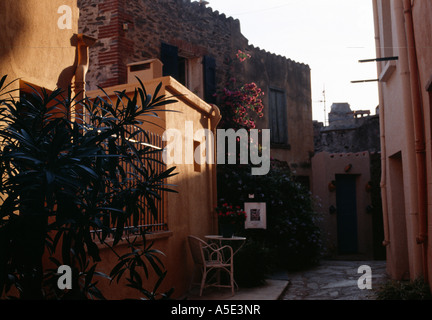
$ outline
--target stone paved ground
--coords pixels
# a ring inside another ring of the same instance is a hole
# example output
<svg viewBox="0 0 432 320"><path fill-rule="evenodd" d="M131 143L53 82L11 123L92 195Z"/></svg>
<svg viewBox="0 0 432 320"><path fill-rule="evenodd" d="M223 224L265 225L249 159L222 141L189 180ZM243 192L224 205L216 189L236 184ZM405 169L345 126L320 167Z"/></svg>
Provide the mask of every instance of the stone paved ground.
<svg viewBox="0 0 432 320"><path fill-rule="evenodd" d="M283 300L375 300L374 290L378 289L380 285L386 282L388 278L386 272L386 265L385 261L348 261L326 260L321 262L319 266L308 270L296 273L288 273L287 278L290 282L285 293L281 298ZM358 273L359 266L366 265L371 266L372 276L372 290L365 289L361 290L358 286L358 280L364 273Z"/></svg>

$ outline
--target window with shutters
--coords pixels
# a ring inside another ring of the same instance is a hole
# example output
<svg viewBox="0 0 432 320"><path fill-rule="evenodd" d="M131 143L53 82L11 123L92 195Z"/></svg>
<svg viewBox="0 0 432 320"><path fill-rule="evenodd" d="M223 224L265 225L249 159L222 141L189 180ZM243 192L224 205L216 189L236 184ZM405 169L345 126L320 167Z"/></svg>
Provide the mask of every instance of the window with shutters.
<svg viewBox="0 0 432 320"><path fill-rule="evenodd" d="M269 88L269 127L271 131L271 142L273 146L279 146L284 148L289 147L288 140L287 114L286 109L286 95L284 91L279 89Z"/></svg>
<svg viewBox="0 0 432 320"><path fill-rule="evenodd" d="M190 53L178 49L178 47L164 43L161 43L161 61L163 64L163 76L171 76L181 83L190 90L208 103L214 103L214 93L216 92L215 65L216 67L215 59L209 56L205 56L197 57Z"/></svg>

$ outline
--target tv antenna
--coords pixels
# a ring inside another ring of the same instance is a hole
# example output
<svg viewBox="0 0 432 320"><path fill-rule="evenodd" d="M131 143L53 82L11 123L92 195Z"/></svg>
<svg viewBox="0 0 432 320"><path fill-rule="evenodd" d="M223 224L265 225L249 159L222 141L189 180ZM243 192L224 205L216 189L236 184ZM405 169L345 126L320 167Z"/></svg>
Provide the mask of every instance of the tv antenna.
<svg viewBox="0 0 432 320"><path fill-rule="evenodd" d="M323 93L323 98L322 100L318 100L315 102L319 102L324 104L324 126L327 126L327 119L326 102L326 95L325 84L323 87L322 95Z"/></svg>

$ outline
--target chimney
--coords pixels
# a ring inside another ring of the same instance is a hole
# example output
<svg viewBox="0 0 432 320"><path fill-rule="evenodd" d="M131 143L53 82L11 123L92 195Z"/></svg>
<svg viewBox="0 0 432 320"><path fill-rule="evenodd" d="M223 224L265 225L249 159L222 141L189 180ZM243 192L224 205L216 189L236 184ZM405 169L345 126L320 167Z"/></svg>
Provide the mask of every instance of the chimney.
<svg viewBox="0 0 432 320"><path fill-rule="evenodd" d="M131 63L127 65L127 71L128 75L127 77L128 83L136 83L139 81L135 78L138 77L142 82L162 77L162 69L163 65L161 61L157 59L152 59L139 62Z"/></svg>

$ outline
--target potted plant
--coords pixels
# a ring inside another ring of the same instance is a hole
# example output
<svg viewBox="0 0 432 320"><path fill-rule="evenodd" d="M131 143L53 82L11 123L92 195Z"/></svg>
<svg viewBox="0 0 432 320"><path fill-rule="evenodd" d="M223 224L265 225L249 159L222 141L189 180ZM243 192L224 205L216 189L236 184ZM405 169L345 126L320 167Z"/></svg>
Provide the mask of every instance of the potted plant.
<svg viewBox="0 0 432 320"><path fill-rule="evenodd" d="M221 232L223 237L232 237L237 229L245 222L246 218L246 212L239 206L235 206L225 203L215 209L218 217L219 227L220 232Z"/></svg>

